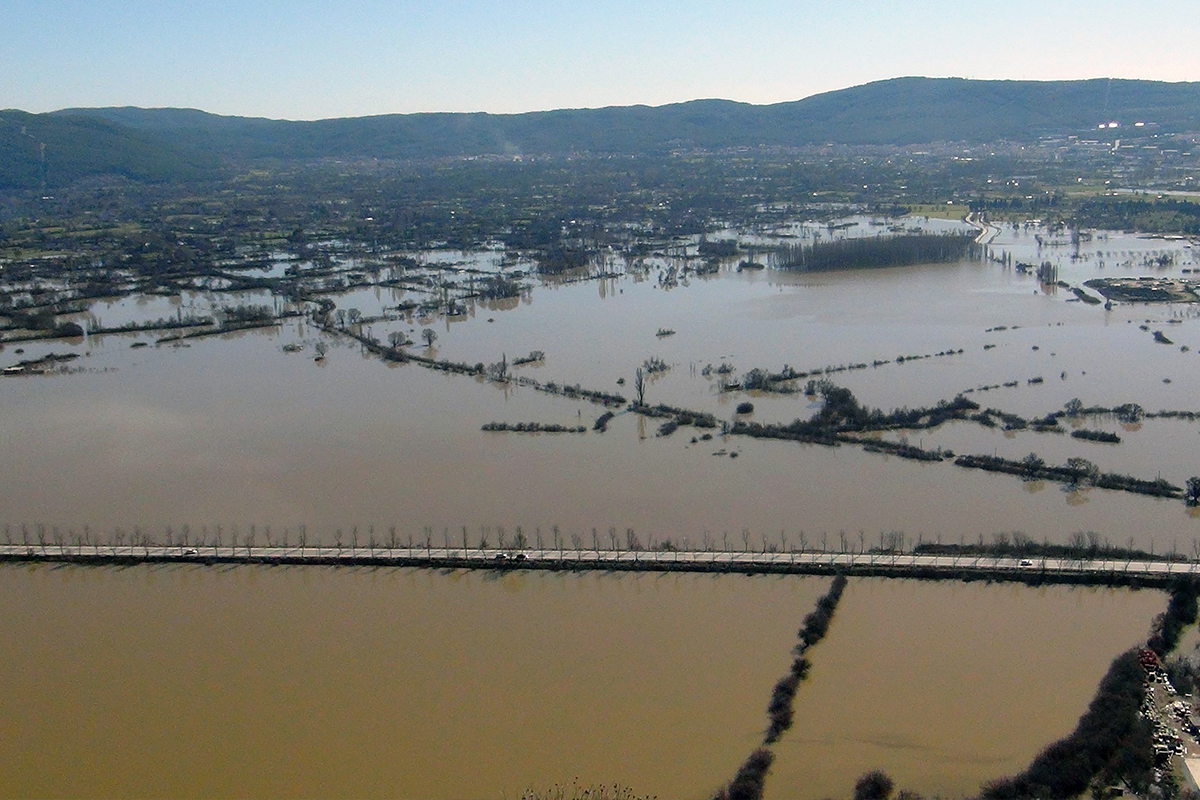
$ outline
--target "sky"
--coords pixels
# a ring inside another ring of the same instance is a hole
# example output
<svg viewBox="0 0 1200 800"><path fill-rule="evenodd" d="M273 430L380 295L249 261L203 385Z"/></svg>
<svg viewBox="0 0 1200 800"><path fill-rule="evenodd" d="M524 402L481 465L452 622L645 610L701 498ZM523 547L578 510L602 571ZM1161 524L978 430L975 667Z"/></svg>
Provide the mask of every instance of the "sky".
<svg viewBox="0 0 1200 800"><path fill-rule="evenodd" d="M1193 1L1017 0L987 4L970 0L839 0L768 0L668 2L664 0L568 0L333 2L256 0L189 2L170 0L0 0L0 107L37 112L80 106L191 107L222 114L304 119L431 111L483 111L496 113L633 104L659 105L702 98L721 98L760 104L788 101L863 83L908 75L1040 80L1115 77L1173 81L1200 80L1200 17Z"/></svg>

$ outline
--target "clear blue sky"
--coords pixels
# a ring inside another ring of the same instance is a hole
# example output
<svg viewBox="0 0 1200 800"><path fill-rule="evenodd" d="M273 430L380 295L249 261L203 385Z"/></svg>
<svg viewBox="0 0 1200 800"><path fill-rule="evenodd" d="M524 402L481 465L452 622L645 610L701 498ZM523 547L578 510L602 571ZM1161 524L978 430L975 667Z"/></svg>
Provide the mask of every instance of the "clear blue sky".
<svg viewBox="0 0 1200 800"><path fill-rule="evenodd" d="M131 105L193 107L219 113L299 119L422 111L517 111L643 103L652 105L714 97L761 103L786 101L879 79L908 75L1028 79L1118 77L1200 81L1200 15L1194 1L1020 0L999 3L885 0L744 0L740 3L597 0L588 3L527 1L267 2L260 0L190 2L130 0L0 0L0 106L38 112L73 106Z"/></svg>

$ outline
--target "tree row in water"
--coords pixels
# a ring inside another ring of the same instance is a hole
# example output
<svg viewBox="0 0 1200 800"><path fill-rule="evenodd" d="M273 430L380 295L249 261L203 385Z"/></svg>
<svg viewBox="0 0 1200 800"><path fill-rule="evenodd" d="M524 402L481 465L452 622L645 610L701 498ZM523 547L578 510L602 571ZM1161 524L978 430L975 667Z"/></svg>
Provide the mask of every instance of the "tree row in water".
<svg viewBox="0 0 1200 800"><path fill-rule="evenodd" d="M776 264L777 268L806 272L813 272L868 268L895 267L926 263L946 263L977 256L979 251L972 234L948 233L940 234L922 233L901 236L850 238L821 243L783 245L776 252Z"/></svg>
<svg viewBox="0 0 1200 800"><path fill-rule="evenodd" d="M808 649L819 642L826 634L847 582L845 575L837 574L827 593L817 600L816 607L805 618L798 634L799 641L793 650L794 658L788 673L775 684L768 707L769 724L762 745L754 750L740 767L732 780L714 795L714 800L760 800L763 796L765 781L775 757L768 747L778 742L784 733L793 726L793 703L800 683L806 679L811 665L805 654Z"/></svg>

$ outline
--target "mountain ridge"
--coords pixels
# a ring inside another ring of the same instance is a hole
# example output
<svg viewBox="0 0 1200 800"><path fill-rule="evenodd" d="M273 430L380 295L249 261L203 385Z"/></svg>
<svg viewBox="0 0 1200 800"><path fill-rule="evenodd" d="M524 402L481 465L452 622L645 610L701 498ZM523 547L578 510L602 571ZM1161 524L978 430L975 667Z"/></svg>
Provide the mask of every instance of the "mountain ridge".
<svg viewBox="0 0 1200 800"><path fill-rule="evenodd" d="M219 174L221 165L267 160L362 159L403 160L494 155L651 154L683 149L717 151L731 148L794 147L825 144L902 146L941 142L1031 142L1046 136L1083 135L1110 121L1148 123L1161 132L1200 131L1200 82L1173 83L1103 78L1074 81L985 81L956 78L899 77L819 94L799 100L762 106L715 98L655 106L637 105L495 114L484 112L429 112L299 121L219 115L196 109L122 107L65 109L44 114L0 110L0 188L34 188L43 173L51 186L95 175L116 174L135 180L183 180ZM28 145L30 137L46 143L46 171Z"/></svg>

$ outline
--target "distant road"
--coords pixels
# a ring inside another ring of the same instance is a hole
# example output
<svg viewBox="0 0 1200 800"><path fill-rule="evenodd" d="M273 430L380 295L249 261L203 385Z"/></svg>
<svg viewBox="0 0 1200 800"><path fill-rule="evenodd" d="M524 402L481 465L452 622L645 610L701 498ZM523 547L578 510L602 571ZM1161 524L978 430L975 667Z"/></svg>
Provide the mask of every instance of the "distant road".
<svg viewBox="0 0 1200 800"><path fill-rule="evenodd" d="M70 564L96 566L123 566L143 564L212 565L373 566L505 570L570 570L816 574L845 573L849 575L949 579L1015 580L1024 582L1165 585L1179 575L1200 575L1200 563L1181 561L1031 559L903 554L704 552L554 549L522 550L403 547L257 547L107 546L39 545L0 545L0 562Z"/></svg>
<svg viewBox="0 0 1200 800"><path fill-rule="evenodd" d="M983 245L989 244L999 232L999 228L991 225L983 220L982 215L977 215L973 212L968 212L964 220L968 224L980 231L979 235L975 238L975 243Z"/></svg>

